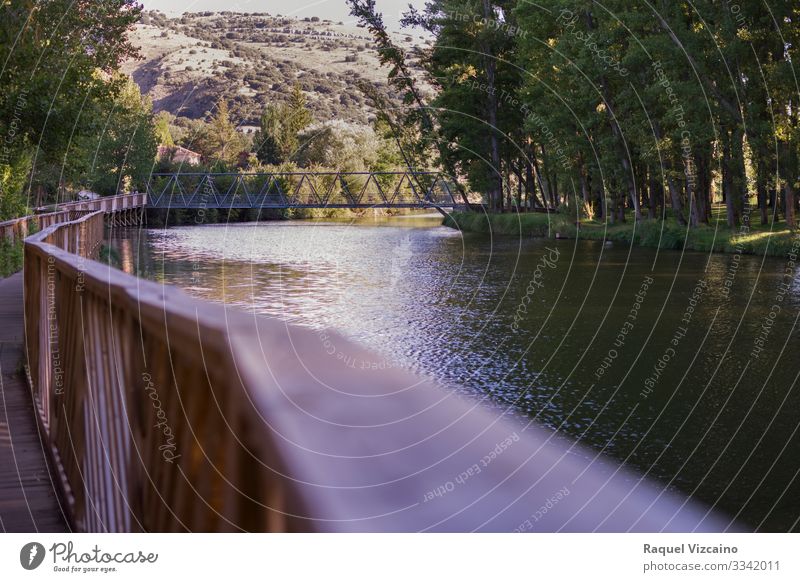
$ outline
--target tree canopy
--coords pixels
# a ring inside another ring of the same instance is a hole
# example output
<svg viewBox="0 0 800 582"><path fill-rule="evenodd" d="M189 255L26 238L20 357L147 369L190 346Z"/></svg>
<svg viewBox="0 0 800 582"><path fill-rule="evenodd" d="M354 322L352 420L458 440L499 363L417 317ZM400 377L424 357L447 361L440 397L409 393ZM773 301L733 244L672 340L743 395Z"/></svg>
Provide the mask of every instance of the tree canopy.
<svg viewBox="0 0 800 582"><path fill-rule="evenodd" d="M130 80L117 72L121 63L137 54L126 33L141 14L141 6L133 0L106 0L102 2L74 2L66 0L13 0L2 4L0 23L0 60L5 64L0 73L3 95L0 104L0 134L4 137L0 157L0 219L23 213L28 205L53 200L67 192L90 184L103 193L113 193L124 185L141 187L154 159L155 147L152 135L151 107Z"/></svg>
<svg viewBox="0 0 800 582"><path fill-rule="evenodd" d="M430 47L410 56L393 44L373 0L348 0L352 13L372 34L388 66L388 80L407 93L406 104L417 113L395 118L405 135L416 135L418 142L434 143L440 166L481 195L493 211L539 207L572 209L613 222L631 215L635 218L666 216L690 227L709 222L712 204L724 203L727 222L732 228L749 219L751 207L758 206L763 223L780 214L794 228L798 179L798 89L792 64L800 39L800 9L795 1L777 0L766 11L761 1L726 3L710 0L690 3L664 0L646 3L550 0L534 3L511 0L430 0L422 11L411 9L402 22L425 29L434 38ZM435 93L423 100L411 79L407 60L417 56Z"/></svg>

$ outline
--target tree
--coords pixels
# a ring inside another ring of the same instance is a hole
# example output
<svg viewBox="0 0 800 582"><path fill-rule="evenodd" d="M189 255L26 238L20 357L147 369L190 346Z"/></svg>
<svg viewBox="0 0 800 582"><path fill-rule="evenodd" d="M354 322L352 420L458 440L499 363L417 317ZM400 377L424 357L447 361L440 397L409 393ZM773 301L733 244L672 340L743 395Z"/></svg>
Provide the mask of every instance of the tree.
<svg viewBox="0 0 800 582"><path fill-rule="evenodd" d="M5 175L3 197L24 197L33 191L39 205L47 196L54 197L69 186L66 180L73 166L86 165L86 159L75 159L81 153L72 145L96 134L96 106L113 100L124 84L113 76L122 61L135 57L137 51L126 34L141 13L141 6L133 0L109 0L95 3L66 0L15 0L4 3L0 23L0 60L5 63L0 73L4 99L0 105L0 133L8 137L0 164L0 175ZM6 190L14 183L15 191Z"/></svg>
<svg viewBox="0 0 800 582"><path fill-rule="evenodd" d="M256 154L259 160L266 164L277 165L287 161L291 152L286 145L287 139L283 110L281 106L268 105L262 114L260 120L260 129L256 136L255 141L257 149Z"/></svg>
<svg viewBox="0 0 800 582"><path fill-rule="evenodd" d="M12 160L0 164L0 222L28 214L25 198L22 194L27 180L31 165L31 159L22 153Z"/></svg>
<svg viewBox="0 0 800 582"><path fill-rule="evenodd" d="M157 145L153 127L152 107L149 98L143 98L138 87L129 77L120 74L111 79L121 87L112 100L100 99L87 99L82 116L87 130L75 136L66 150L60 170L59 182L70 185L73 189L87 189L106 195L113 195L121 191L144 188L154 163Z"/></svg>
<svg viewBox="0 0 800 582"><path fill-rule="evenodd" d="M300 86L295 84L290 96L287 114L288 114L288 124L290 131L295 135L313 123L313 117L308 108L307 99Z"/></svg>
<svg viewBox="0 0 800 582"><path fill-rule="evenodd" d="M333 170L353 172L373 170L377 164L382 146L382 142L371 127L335 120L311 125L298 134L301 145L297 155L298 161L302 166L319 165Z"/></svg>
<svg viewBox="0 0 800 582"><path fill-rule="evenodd" d="M197 148L206 160L212 163L219 162L229 165L235 164L244 146L242 137L231 120L226 100L220 100L217 105L216 111L211 120L207 123L197 141Z"/></svg>
<svg viewBox="0 0 800 582"><path fill-rule="evenodd" d="M155 137L159 145L170 147L176 146L171 132L170 125L173 117L168 111L161 111L154 117L154 129Z"/></svg>
<svg viewBox="0 0 800 582"><path fill-rule="evenodd" d="M376 11L375 0L347 0L351 15L358 19L359 25L367 28L373 36L381 65L389 67L388 78L390 85L399 92L404 107L398 110L387 106L385 98L373 87L362 85L362 91L373 101L382 119L391 129L399 152L408 170L428 169L434 152L438 153L438 159L466 205L470 205L467 195L459 180L458 170L453 164L448 152L448 143L439 137L434 117L425 100L408 63L405 51L393 42L386 28L381 14ZM421 14L412 7L400 22L405 26L421 26L430 31L432 27L426 14ZM424 191L426 186L416 179L418 190Z"/></svg>
<svg viewBox="0 0 800 582"><path fill-rule="evenodd" d="M299 85L294 85L288 104L268 105L262 114L260 121L260 130L255 137L254 141L258 148L257 153L258 159L264 163L277 165L293 159L300 145L297 134L313 123L313 117L307 106L307 99Z"/></svg>
<svg viewBox="0 0 800 582"><path fill-rule="evenodd" d="M512 63L516 40L497 24L501 18L508 26L513 25L513 1L490 2L486 0L466 2L451 0L438 0L427 3L424 14L417 14L416 21L437 35L432 50L425 60L426 71L438 88L438 94L431 104L436 114L439 135L449 146L440 150L440 156L456 173L466 176L473 190L486 192L492 210L501 210L503 206L503 176L518 168L514 161L522 154L519 145L512 142L512 133L522 125L523 111L518 105L500 103L516 94L520 80L519 70Z"/></svg>

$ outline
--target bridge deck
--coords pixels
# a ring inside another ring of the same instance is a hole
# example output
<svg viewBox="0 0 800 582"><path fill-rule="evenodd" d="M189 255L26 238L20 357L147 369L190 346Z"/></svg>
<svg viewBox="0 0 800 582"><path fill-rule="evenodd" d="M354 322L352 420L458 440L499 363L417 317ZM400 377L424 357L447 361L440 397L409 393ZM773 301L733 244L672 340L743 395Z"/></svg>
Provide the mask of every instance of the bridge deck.
<svg viewBox="0 0 800 582"><path fill-rule="evenodd" d="M23 282L22 272L0 281L0 389L0 476L0 532L63 532L68 530L50 474L36 423L31 393L21 375L24 339Z"/></svg>

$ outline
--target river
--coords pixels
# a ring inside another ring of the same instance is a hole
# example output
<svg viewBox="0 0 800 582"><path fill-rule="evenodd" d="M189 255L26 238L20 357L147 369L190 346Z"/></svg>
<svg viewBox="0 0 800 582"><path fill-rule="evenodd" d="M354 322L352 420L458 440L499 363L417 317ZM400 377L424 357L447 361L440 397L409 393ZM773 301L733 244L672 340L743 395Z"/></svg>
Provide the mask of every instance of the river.
<svg viewBox="0 0 800 582"><path fill-rule="evenodd" d="M800 278L786 272L787 260L735 255L713 255L604 245L587 241L502 238L460 233L440 225L437 217L399 217L361 221L293 221L116 231L112 239L125 269L147 278L176 285L193 295L324 330L334 329L380 353L383 360L372 365L403 367L480 399L498 412L525 416L611 456L762 531L798 530L800 511L800 438L797 434L800 398L796 385L800 342L795 324L800 310Z"/></svg>

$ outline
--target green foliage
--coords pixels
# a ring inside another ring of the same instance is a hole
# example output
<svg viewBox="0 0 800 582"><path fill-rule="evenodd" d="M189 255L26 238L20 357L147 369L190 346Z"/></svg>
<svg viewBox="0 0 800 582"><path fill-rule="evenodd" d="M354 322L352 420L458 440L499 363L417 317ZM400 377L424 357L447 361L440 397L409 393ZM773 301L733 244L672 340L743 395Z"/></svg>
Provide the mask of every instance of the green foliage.
<svg viewBox="0 0 800 582"><path fill-rule="evenodd" d="M230 118L228 106L225 100L221 100L217 106L216 111L209 122L203 126L196 143L196 148L206 160L212 163L219 162L231 166L236 164L239 156L245 147L243 137L237 130Z"/></svg>
<svg viewBox="0 0 800 582"><path fill-rule="evenodd" d="M0 221L7 220L27 214L27 205L24 190L31 166L31 158L27 152L22 151L17 154L17 158L7 164L0 163Z"/></svg>
<svg viewBox="0 0 800 582"><path fill-rule="evenodd" d="M288 104L268 105L265 109L260 120L260 130L254 140L257 150L256 154L260 161L267 164L280 164L294 159L300 146L300 139L298 134L306 128L313 122L313 118L308 108L306 97L299 85L295 84Z"/></svg>
<svg viewBox="0 0 800 582"><path fill-rule="evenodd" d="M121 269L122 262L118 250L111 246L104 244L102 244L99 251L99 260L117 269Z"/></svg>
<svg viewBox="0 0 800 582"><path fill-rule="evenodd" d="M647 247L655 247L665 249L679 250L684 248L686 241L686 227L682 227L677 225L655 220L646 220L637 225L638 237L639 245Z"/></svg>
<svg viewBox="0 0 800 582"><path fill-rule="evenodd" d="M347 0L351 15L372 34L381 64L389 68L388 83L401 97L403 108L393 107L382 93L367 83L360 83L361 90L379 111L379 121L391 128L397 151L402 158L404 166L409 169L426 169L431 167L437 151L440 161L459 191L458 173L452 162L447 141L439 136L434 116L419 87L416 77L412 72L407 53L394 42L387 31L381 14L377 12L375 0ZM404 24L418 25L423 24L413 7Z"/></svg>
<svg viewBox="0 0 800 582"><path fill-rule="evenodd" d="M297 135L301 145L297 157L298 163L305 167L316 165L343 171L365 171L378 166L380 152L385 150L382 143L371 127L353 124L338 120L311 125Z"/></svg>
<svg viewBox="0 0 800 582"><path fill-rule="evenodd" d="M34 197L30 205L39 205L94 181L100 175L107 181L100 185L108 192L115 191L118 184L140 180L152 164L152 149L138 140L147 141L150 120L141 103L131 95L131 82L117 74L121 62L136 56L137 51L128 38L128 31L140 16L142 6L133 0L105 0L101 2L74 2L70 0L17 0L4 3L0 23L0 60L5 64L0 75L4 96L0 104L0 139L4 140L0 160L0 185L2 189L2 214L6 217L24 212L28 196ZM113 175L107 178L104 173L110 169Z"/></svg>
<svg viewBox="0 0 800 582"><path fill-rule="evenodd" d="M455 212L448 215L444 220L445 225L467 232L515 236L548 237L552 229L552 216L542 213L520 214L489 214L473 212Z"/></svg>
<svg viewBox="0 0 800 582"><path fill-rule="evenodd" d="M168 111L160 111L154 118L154 125L153 129L156 141L160 145L171 147L175 146L175 142L172 135L171 126L173 117Z"/></svg>
<svg viewBox="0 0 800 582"><path fill-rule="evenodd" d="M800 40L796 3L781 0L771 3L768 15L756 0L727 4L709 0L689 3L661 1L633 5L625 1L544 0L534 3L511 0L430 0L421 11L413 9L402 20L425 29L434 37L430 49L419 52L419 61L435 91L428 107L415 87L404 52L391 41L373 0L347 0L353 15L372 33L383 62L389 66L388 81L402 93L411 115L387 116L406 159L419 160L427 142L435 140L441 164L450 175L467 178L472 190L482 195L492 212L514 206L581 207L581 216L623 220L628 209L636 221L647 215L647 205L666 208L679 225L701 230L710 221L713 203L725 201L727 226L734 227L743 216L746 200L758 196L762 209L769 189L779 190L788 202L781 210L790 228L794 226L795 191L800 187L800 129L793 66ZM670 232L662 244L679 246L682 240ZM566 218L558 227L574 228Z"/></svg>
<svg viewBox="0 0 800 582"><path fill-rule="evenodd" d="M67 154L71 162L68 168L68 174L75 185L106 195L113 195L119 192L144 190L155 158L157 143L152 121L152 107L149 99L143 98L138 87L129 77L120 76L111 80L120 86L112 100L95 103L98 129L94 134L83 136L72 144Z"/></svg>
<svg viewBox="0 0 800 582"><path fill-rule="evenodd" d="M732 230L722 227L700 226L693 228L677 224L673 219L632 221L622 224L611 225L596 221L582 222L579 228L562 213L489 214L470 212L457 212L449 215L443 221L444 225L466 232L521 237L553 237L557 234L567 238L598 241L611 241L621 244L653 248L707 252L741 253L764 256L787 257L798 235L790 229L771 230L767 227L742 234L738 229Z"/></svg>
<svg viewBox="0 0 800 582"><path fill-rule="evenodd" d="M0 277L6 277L21 270L23 265L24 251L24 246L22 241L12 241L4 237L0 241Z"/></svg>

